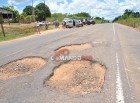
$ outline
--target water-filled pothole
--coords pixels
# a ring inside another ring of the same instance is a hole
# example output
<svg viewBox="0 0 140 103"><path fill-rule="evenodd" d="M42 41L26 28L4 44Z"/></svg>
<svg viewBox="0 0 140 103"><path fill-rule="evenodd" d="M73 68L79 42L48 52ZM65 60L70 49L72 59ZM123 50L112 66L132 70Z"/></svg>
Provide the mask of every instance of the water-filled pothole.
<svg viewBox="0 0 140 103"><path fill-rule="evenodd" d="M44 59L37 57L32 57L28 58L25 58L11 62L0 67L0 78L1 80L5 80L13 77L20 76L27 74L30 74L35 71L39 69L44 65L45 65L46 61Z"/></svg>
<svg viewBox="0 0 140 103"><path fill-rule="evenodd" d="M78 94L83 95L92 92L100 92L102 88L104 82L105 72L106 71L106 67L97 62L91 61L70 61L68 62L63 64L56 68L55 69L54 71L47 80L45 80L44 84L47 86L52 87L58 90L66 91L66 92L74 94Z"/></svg>

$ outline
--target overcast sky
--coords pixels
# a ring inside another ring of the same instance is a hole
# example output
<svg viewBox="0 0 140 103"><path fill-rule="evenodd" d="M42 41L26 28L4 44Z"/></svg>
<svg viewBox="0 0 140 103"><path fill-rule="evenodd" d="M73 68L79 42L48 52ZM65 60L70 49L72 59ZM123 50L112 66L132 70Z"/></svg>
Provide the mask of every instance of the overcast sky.
<svg viewBox="0 0 140 103"><path fill-rule="evenodd" d="M56 12L67 13L72 13L70 14L81 12L88 12L91 16L95 17L99 16L100 17L105 17L103 18L111 20L113 19L117 16L122 15L125 9L132 9L132 10L140 12L140 0L46 0L46 5L48 5L52 13L58 13ZM6 6L13 5L21 14L26 5L31 5L32 0L0 0L0 6ZM45 1L43 0L33 0L34 2L34 6L35 6L39 3Z"/></svg>

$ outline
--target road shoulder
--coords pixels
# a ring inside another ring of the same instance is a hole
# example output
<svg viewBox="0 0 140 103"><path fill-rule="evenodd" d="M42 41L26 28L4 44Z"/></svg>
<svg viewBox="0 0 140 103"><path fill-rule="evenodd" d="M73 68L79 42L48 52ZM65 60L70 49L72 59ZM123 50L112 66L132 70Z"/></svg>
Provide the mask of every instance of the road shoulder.
<svg viewBox="0 0 140 103"><path fill-rule="evenodd" d="M51 33L57 32L61 30L64 30L62 29L51 29L53 30L41 31L41 34L37 34L35 33L29 36L18 38L11 40L6 41L2 41L1 40L0 45L3 44L9 43L15 41L23 40L31 38L38 36L45 35Z"/></svg>
<svg viewBox="0 0 140 103"><path fill-rule="evenodd" d="M116 24L119 24L127 28L137 32L140 32L140 27L136 28L134 28L130 26L125 25L118 23Z"/></svg>

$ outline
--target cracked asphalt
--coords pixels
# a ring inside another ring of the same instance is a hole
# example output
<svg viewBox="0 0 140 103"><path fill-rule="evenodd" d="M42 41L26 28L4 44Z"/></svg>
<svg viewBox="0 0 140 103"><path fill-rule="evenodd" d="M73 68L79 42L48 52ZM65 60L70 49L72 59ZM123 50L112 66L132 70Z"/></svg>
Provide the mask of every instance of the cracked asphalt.
<svg viewBox="0 0 140 103"><path fill-rule="evenodd" d="M0 80L0 103L140 103L140 60L140 32L134 30L123 25L117 24L107 23L109 24L99 24L81 27L82 28L76 28L72 29L62 30L44 35L39 35L29 38L17 40L11 42L5 43L0 44L0 66L1 66L14 60L17 60L26 57L34 56L38 56L46 59L46 63L43 67L29 75L27 75L11 78L7 80ZM46 87L43 83L45 79L49 77L52 73L54 68L60 64L60 62L53 63L49 58L54 55L56 49L66 45L81 44L85 43L90 43L92 46L92 48L84 49L86 50L72 52L71 55L88 55L92 56L95 61L97 61L106 66L107 70L106 71L104 84L100 93L92 92L85 95L78 95L70 94L66 92L57 90L54 88Z"/></svg>

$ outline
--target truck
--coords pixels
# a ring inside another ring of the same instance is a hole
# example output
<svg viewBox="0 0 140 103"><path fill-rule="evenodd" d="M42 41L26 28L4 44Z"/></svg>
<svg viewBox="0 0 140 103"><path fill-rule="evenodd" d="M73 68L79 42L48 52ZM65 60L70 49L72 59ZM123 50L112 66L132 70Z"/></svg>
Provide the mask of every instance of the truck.
<svg viewBox="0 0 140 103"><path fill-rule="evenodd" d="M85 18L83 19L83 23L84 25L88 24L86 25L92 25L90 24L94 25L95 24L95 20L94 22L93 18Z"/></svg>

